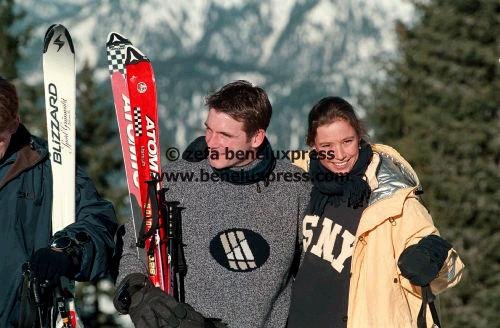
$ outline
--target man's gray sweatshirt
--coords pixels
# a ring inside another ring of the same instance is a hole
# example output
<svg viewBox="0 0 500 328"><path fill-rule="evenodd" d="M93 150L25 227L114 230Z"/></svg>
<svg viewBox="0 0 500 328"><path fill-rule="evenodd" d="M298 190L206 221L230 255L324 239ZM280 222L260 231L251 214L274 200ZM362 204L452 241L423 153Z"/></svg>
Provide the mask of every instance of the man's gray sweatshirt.
<svg viewBox="0 0 500 328"><path fill-rule="evenodd" d="M293 268L296 259L298 243L301 239L299 227L308 202L310 189L309 182L304 181L304 171L286 161L277 160L275 168L269 178L269 183L260 182L246 185L239 185L224 181L211 181L208 176L216 177L207 161L191 162L180 160L165 167L163 183L168 188L167 199L180 202L180 206L185 208L182 212L182 231L187 270L185 281L186 302L206 317L220 318L231 327L243 328L268 327L285 327L289 307ZM118 283L127 275L134 272L147 273L145 262L139 259L135 246L135 233L133 222L126 224L123 255L120 264ZM192 181L181 181L180 174L192 175ZM177 173L177 181L172 180Z"/></svg>

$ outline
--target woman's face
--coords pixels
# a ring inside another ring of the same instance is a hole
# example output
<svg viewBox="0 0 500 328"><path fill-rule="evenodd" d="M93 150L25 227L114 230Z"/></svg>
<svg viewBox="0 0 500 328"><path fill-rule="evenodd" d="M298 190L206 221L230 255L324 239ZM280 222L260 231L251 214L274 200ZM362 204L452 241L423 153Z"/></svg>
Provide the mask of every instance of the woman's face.
<svg viewBox="0 0 500 328"><path fill-rule="evenodd" d="M314 144L314 149L326 153L333 150L334 156L326 156L320 157L320 161L323 166L334 173L341 174L345 174L351 171L357 161L359 154L359 137L353 127L344 119L339 119L333 122L317 127L316 136Z"/></svg>

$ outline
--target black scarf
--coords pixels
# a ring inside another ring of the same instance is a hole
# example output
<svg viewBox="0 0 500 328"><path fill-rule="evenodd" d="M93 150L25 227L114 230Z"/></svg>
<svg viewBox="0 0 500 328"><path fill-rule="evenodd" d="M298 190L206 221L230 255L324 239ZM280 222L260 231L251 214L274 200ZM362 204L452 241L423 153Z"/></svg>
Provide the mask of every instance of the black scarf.
<svg viewBox="0 0 500 328"><path fill-rule="evenodd" d="M264 181L266 185L268 177L274 169L276 164L276 158L274 157L272 148L266 137L264 141L257 151L255 163L253 162L242 168L232 167L221 169L212 168L213 170L222 181L226 181L238 185L244 185L256 183L260 181ZM204 135L195 139L186 149L182 155L182 158L187 161L194 162L198 162L209 157L209 150Z"/></svg>
<svg viewBox="0 0 500 328"><path fill-rule="evenodd" d="M323 166L318 159L311 159L310 164L310 175L312 179L313 185L308 211L309 214L322 215L326 204L330 203L335 206L339 206L342 202L347 202L347 206L357 208L365 205L369 198L370 194L370 188L367 182L363 178L365 172L371 160L373 153L370 145L361 139L360 145L361 147L358 158L352 170L346 174L337 174L330 171Z"/></svg>

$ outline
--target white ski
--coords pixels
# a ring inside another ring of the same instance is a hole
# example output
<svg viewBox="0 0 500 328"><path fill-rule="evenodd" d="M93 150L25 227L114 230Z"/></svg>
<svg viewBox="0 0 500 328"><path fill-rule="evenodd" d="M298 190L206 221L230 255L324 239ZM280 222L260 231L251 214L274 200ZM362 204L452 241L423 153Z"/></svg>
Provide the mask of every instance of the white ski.
<svg viewBox="0 0 500 328"><path fill-rule="evenodd" d="M43 53L43 68L47 129L48 145L50 156L53 183L52 216L52 235L75 221L75 212L76 128L76 110L75 106L76 88L75 53L72 40L68 31L63 25L55 24L48 29L45 35ZM52 309L58 312L55 324L55 328L80 328L81 324L76 312L74 299L72 295L74 290L74 282L62 278L61 286L71 293L64 296L57 295L57 306Z"/></svg>
<svg viewBox="0 0 500 328"><path fill-rule="evenodd" d="M47 124L48 143L52 170L53 184L52 219L52 234L74 222L75 216L75 97L76 93L75 60L74 48L70 34L63 25L52 25L47 32L44 40L43 59L44 84Z"/></svg>

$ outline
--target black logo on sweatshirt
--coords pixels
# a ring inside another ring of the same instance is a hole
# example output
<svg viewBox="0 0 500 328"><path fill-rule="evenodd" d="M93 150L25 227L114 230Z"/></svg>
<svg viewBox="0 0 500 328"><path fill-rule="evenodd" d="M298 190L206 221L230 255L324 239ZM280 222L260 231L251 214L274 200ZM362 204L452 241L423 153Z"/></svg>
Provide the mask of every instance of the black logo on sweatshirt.
<svg viewBox="0 0 500 328"><path fill-rule="evenodd" d="M220 232L210 243L210 252L214 259L222 266L229 270L239 272L246 272L254 270L260 267L266 262L269 257L270 251L270 246L261 235L251 230L234 228Z"/></svg>

